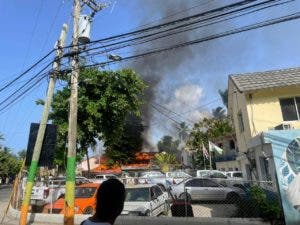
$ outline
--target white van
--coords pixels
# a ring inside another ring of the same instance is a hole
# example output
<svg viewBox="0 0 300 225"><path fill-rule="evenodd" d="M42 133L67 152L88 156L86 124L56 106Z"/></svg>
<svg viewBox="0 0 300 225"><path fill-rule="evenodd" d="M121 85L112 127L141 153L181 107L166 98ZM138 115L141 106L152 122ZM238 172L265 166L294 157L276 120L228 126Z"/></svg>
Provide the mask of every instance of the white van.
<svg viewBox="0 0 300 225"><path fill-rule="evenodd" d="M243 179L243 173L240 171L229 171L227 172L226 173L227 177L230 179Z"/></svg>

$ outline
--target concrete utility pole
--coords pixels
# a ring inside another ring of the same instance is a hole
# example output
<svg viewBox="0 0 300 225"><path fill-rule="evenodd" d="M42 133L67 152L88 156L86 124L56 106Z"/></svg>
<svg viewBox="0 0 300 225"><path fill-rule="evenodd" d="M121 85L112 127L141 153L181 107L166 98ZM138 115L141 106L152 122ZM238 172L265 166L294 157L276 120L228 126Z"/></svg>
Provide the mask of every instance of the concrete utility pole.
<svg viewBox="0 0 300 225"><path fill-rule="evenodd" d="M72 69L71 76L71 90L70 103L69 116L68 139L68 146L67 165L66 180L65 199L64 222L65 225L74 225L74 216L75 210L74 206L75 186L76 153L77 135L77 128L78 94L78 86L79 66L79 62L78 49L79 51L78 40L79 18L81 10L80 0L74 0L73 21L73 25L72 60L71 65Z"/></svg>
<svg viewBox="0 0 300 225"><path fill-rule="evenodd" d="M58 41L56 47L57 48L56 53L56 59L53 64L53 72L50 76L48 87L47 95L38 131L37 138L35 144L27 181L25 192L25 196L23 200L21 211L20 222L19 220L20 225L27 225L27 216L31 198L31 194L37 169L41 151L47 124L49 112L51 104L53 97L55 84L57 75L60 69L60 61L63 54L63 49L66 37L68 26L64 24Z"/></svg>

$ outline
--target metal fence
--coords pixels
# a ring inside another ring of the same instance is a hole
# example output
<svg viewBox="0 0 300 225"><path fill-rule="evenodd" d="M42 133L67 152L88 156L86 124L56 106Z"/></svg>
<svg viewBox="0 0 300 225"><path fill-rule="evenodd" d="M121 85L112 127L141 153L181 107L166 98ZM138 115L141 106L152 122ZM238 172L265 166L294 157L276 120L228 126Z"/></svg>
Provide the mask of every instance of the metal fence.
<svg viewBox="0 0 300 225"><path fill-rule="evenodd" d="M186 217L192 216L195 217L218 217L227 218L231 217L246 218L262 218L270 220L280 220L283 218L281 208L280 199L275 184L269 181L263 181L261 182L236 179L232 180L228 179L197 178L195 177L190 178L182 177L171 178L159 177L145 178L135 177L124 177L119 179L129 188L140 187L148 187L159 186L164 194L165 199L161 198L159 190L155 194L150 191L149 198L145 197L143 205L146 209L142 212L133 211L126 214L127 215L151 216ZM51 182L47 184L46 195L43 202L39 206L32 204L31 212L56 213L63 213L64 199L64 183ZM85 199L95 198L96 188L94 183L88 184L83 184L84 182L78 182L76 188L84 186L90 188L81 194L85 194ZM83 208L75 202L75 209L76 213L90 214L94 212L93 206ZM15 207L19 209L23 193L21 183L15 197L20 199L15 201ZM95 182L95 178L90 180Z"/></svg>

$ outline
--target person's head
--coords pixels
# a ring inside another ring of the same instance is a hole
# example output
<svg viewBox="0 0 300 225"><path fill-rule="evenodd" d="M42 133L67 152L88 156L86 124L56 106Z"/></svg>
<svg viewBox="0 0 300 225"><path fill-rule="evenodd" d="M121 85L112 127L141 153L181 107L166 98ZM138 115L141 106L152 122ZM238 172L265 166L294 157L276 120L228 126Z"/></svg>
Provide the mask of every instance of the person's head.
<svg viewBox="0 0 300 225"><path fill-rule="evenodd" d="M122 211L124 206L125 196L125 188L123 184L117 179L108 179L101 184L98 190L97 195L96 210L95 217L104 222L107 222L114 223L115 219L120 215Z"/></svg>

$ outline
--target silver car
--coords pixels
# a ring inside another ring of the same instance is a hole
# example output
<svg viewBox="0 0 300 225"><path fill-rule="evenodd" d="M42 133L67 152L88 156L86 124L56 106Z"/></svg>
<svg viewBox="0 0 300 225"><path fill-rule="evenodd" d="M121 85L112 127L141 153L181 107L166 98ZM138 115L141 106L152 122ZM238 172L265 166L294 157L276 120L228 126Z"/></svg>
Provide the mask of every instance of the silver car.
<svg viewBox="0 0 300 225"><path fill-rule="evenodd" d="M242 189L233 187L225 187L214 181L210 179L204 178L191 178L184 181L177 185L172 186L171 189L172 194L177 198L186 199L189 201L199 200L204 201L227 201L233 203L237 201L246 196L245 192Z"/></svg>

